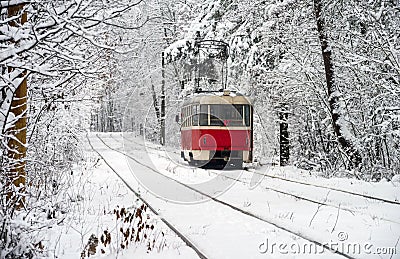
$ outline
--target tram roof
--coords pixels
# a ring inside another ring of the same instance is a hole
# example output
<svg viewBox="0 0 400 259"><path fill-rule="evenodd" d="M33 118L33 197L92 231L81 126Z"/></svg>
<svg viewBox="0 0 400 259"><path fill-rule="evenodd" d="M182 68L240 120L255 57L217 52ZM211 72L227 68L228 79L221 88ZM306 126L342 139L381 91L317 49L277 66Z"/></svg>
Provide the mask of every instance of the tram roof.
<svg viewBox="0 0 400 259"><path fill-rule="evenodd" d="M251 102L249 98L243 95L235 93L236 92L227 91L223 91L225 92L213 92L201 93L197 93L191 96L184 103L184 105L193 104L191 103L202 104L251 104Z"/></svg>

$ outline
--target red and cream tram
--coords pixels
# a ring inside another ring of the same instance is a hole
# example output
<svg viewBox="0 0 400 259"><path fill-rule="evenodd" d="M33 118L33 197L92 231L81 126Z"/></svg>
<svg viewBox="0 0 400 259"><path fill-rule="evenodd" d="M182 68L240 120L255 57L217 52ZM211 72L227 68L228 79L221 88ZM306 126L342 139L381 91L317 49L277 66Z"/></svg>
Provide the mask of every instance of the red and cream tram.
<svg viewBox="0 0 400 259"><path fill-rule="evenodd" d="M253 137L252 127L253 123L253 109L251 103L247 97L227 90L222 92L200 93L193 96L184 103L181 112L181 155L184 160L195 166L211 168L220 168L225 165L235 167L242 167L243 162L252 163Z"/></svg>

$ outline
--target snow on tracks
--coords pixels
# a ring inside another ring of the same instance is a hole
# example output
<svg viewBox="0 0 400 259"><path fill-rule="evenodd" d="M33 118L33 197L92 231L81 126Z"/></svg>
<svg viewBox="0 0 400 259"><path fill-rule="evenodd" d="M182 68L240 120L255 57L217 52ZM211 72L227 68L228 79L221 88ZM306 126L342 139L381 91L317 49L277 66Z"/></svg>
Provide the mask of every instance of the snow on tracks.
<svg viewBox="0 0 400 259"><path fill-rule="evenodd" d="M280 221L264 215L264 216L253 213L250 211L241 208L230 203L217 198L211 193L206 192L195 188L159 172L152 167L143 163L143 162L129 154L127 154L113 147L108 143L104 139L96 136L101 140L103 144L111 150L115 151L119 153L123 154L133 160L137 163L145 167L151 171L165 178L189 189L196 193L200 194L208 198L217 204L222 205L237 212L241 214L263 222L268 224L280 230L282 230L295 236L297 239L300 238L304 241L312 243L318 246L324 247L326 251L329 251L343 257L349 258L353 258L352 256L337 250L333 249L329 246L320 241L312 235L308 235L304 229L297 229L287 225L281 223ZM108 138L108 142L111 140Z"/></svg>

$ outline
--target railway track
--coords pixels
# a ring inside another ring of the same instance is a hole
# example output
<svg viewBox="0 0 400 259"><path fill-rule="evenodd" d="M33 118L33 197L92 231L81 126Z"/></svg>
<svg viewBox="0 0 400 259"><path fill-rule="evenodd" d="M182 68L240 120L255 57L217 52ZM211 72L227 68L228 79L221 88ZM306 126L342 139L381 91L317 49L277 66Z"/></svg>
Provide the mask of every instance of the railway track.
<svg viewBox="0 0 400 259"><path fill-rule="evenodd" d="M323 189L330 191L334 191L348 195L354 196L389 204L400 205L399 202L386 199L369 195L366 195L336 188L327 186L309 183L292 179L285 178L278 176L263 173L256 170L247 170L245 171L257 174L263 177L267 177L285 182L289 182L306 186L311 186L316 188ZM360 211L344 207L343 205L331 203L324 202L314 199L307 197L302 196L280 189L274 188L270 186L265 186L261 188L263 188L298 199L302 200L319 205L331 207L347 212L370 216L370 215ZM383 217L378 216L377 219L400 225L400 222L390 219ZM243 181L239 179L234 178L224 175L229 179L240 183L249 184L249 182ZM144 145L134 141L126 137L122 136L125 139L134 143L138 145ZM220 172L216 172L212 170L206 170L213 174L218 176ZM147 146L145 147L152 149L156 151L160 151L159 149ZM115 141L120 142L117 138L112 137ZM179 165L186 166L180 162ZM164 156L165 158L170 159L169 157Z"/></svg>
<svg viewBox="0 0 400 259"><path fill-rule="evenodd" d="M387 198L378 197L370 195L355 192L351 191L323 185L312 183L310 183L294 179L286 178L261 172L254 169L247 169L245 170L259 175L263 177L266 177L279 180L298 184L302 185L315 187L319 188L333 191L361 197L371 200L373 200L391 204L400 205L400 201L385 199ZM135 142L124 136L122 136L123 138L133 142L137 144L141 143ZM149 148L160 151L158 149L146 146L146 148Z"/></svg>
<svg viewBox="0 0 400 259"><path fill-rule="evenodd" d="M284 181L303 185L316 187L318 188L330 190L343 193L361 197L368 199L397 205L400 205L400 202L379 197L363 194L346 190L336 188L317 184L304 182L302 181L291 179L286 178L274 175L266 174L252 169L247 171L252 172L264 177L266 177L274 179L278 179Z"/></svg>
<svg viewBox="0 0 400 259"><path fill-rule="evenodd" d="M355 257L337 250L333 249L325 243L319 241L312 238L308 237L299 231L294 230L272 221L264 217L238 207L232 204L219 199L209 194L199 190L168 176L161 173L156 170L150 166L143 163L134 157L122 151L112 147L108 144L98 135L95 136L109 149L119 153L129 158L138 164L145 167L155 173L167 179L185 187L190 190L204 196L217 203L227 207L235 211L253 218L269 224L279 229L289 233L307 241L313 243L326 249L330 251L335 254L339 255L346 258L355 258Z"/></svg>
<svg viewBox="0 0 400 259"><path fill-rule="evenodd" d="M263 188L278 193L288 196L293 197L293 198L305 201L319 205L335 208L339 210L345 211L349 212L353 214L359 214L369 216L372 216L368 214L357 210L356 210L344 207L341 205L319 201L311 198L309 198L292 193L291 193L287 191L281 190L268 186L264 186L260 188ZM392 223L399 224L400 226L400 222L390 219L382 217L377 216L376 218L380 220ZM241 183L248 184L250 183L239 179L235 179L228 177L230 176L224 176ZM331 188L327 188L325 189L329 189Z"/></svg>
<svg viewBox="0 0 400 259"><path fill-rule="evenodd" d="M159 214L156 209L151 206L142 196L127 183L121 176L107 161L93 146L88 136L86 136L89 144L91 148L105 163L121 180L127 187L130 190L156 215L157 215L164 224L169 228L180 238L181 238L188 247L192 248L201 259L208 259L208 257L192 242L182 233L178 230L168 221Z"/></svg>

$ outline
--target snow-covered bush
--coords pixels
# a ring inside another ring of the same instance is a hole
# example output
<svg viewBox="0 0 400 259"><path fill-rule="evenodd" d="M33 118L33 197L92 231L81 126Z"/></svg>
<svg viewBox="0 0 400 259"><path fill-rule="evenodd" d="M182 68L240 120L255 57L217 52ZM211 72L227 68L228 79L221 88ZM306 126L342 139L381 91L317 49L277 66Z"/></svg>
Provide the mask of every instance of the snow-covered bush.
<svg viewBox="0 0 400 259"><path fill-rule="evenodd" d="M93 234L89 237L88 241L81 254L81 258L88 258L94 255L107 255L117 250L129 249L127 248L141 245L146 247L148 253L152 251L161 252L166 245L163 231L157 227L157 219L151 217L151 213L147 213L148 207L144 204L141 205L134 208L117 207L114 211L116 225L111 228L113 230L104 229L99 237Z"/></svg>

